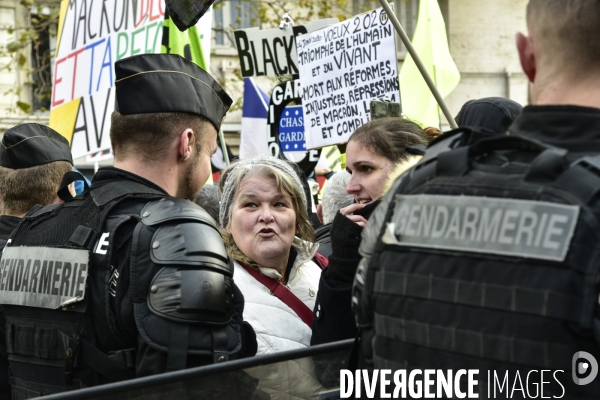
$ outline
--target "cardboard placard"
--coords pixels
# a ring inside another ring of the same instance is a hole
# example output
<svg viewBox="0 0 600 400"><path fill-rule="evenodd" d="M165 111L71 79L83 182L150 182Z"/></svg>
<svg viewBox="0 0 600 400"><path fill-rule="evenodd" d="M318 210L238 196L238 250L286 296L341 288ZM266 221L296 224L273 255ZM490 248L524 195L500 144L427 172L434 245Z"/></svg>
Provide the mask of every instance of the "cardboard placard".
<svg viewBox="0 0 600 400"><path fill-rule="evenodd" d="M312 149L347 142L349 136L359 127L370 120L370 100L386 97L396 102L400 101L398 77L398 68L394 29L384 9L377 9L354 17L332 26L297 37L297 44L303 108L305 120L307 149Z"/></svg>
<svg viewBox="0 0 600 400"><path fill-rule="evenodd" d="M97 1L75 0L62 0L56 55L53 74L53 90L51 104L50 126L69 140L74 159L111 147L109 135L111 114L114 110L115 99L114 82L114 63L120 59L138 54L153 53L161 53L165 4L163 0L111 0ZM210 29L206 33L201 27L208 24L198 23L199 33L203 45L209 46L211 38ZM212 18L212 12L208 12L202 19Z"/></svg>

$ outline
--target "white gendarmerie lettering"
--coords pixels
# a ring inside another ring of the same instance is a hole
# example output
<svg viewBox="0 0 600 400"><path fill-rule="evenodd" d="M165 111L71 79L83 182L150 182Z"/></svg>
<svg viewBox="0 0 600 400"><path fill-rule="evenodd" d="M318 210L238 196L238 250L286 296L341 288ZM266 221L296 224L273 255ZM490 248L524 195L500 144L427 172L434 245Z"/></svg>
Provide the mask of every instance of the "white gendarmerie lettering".
<svg viewBox="0 0 600 400"><path fill-rule="evenodd" d="M108 238L110 233L106 232L101 235L101 237L98 242L97 246L94 253L106 255L109 244Z"/></svg>
<svg viewBox="0 0 600 400"><path fill-rule="evenodd" d="M506 255L561 261L565 258L576 226L580 207L544 202L482 197L430 195L397 195L394 213L382 240L388 244Z"/></svg>
<svg viewBox="0 0 600 400"><path fill-rule="evenodd" d="M41 247L8 247L4 250L0 264L0 304L8 304L55 309L66 303L70 304L84 299L88 268L89 254L87 250Z"/></svg>

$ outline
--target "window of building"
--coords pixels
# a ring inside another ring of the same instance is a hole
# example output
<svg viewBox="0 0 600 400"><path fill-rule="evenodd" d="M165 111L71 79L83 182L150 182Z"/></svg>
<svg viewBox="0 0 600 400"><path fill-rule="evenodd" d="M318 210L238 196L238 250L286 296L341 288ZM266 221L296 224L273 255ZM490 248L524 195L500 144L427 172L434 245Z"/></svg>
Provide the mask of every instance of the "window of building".
<svg viewBox="0 0 600 400"><path fill-rule="evenodd" d="M237 29L242 29L257 26L256 19L258 14L257 9L258 5L254 2L250 0L224 0L213 7L213 44L223 46L234 46L232 32Z"/></svg>

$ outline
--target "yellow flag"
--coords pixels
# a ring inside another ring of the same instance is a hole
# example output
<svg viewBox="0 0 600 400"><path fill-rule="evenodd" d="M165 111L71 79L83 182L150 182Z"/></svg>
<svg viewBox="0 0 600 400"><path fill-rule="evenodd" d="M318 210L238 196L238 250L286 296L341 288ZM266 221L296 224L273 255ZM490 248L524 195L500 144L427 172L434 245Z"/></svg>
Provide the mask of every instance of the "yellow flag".
<svg viewBox="0 0 600 400"><path fill-rule="evenodd" d="M460 74L450 54L446 33L445 24L437 0L420 0L419 12L417 24L413 38L412 43L416 51L443 98L447 97L456 87L460 81ZM399 76L403 112L407 117L424 125L438 127L440 122L439 117L439 111L437 103L411 56L407 55Z"/></svg>

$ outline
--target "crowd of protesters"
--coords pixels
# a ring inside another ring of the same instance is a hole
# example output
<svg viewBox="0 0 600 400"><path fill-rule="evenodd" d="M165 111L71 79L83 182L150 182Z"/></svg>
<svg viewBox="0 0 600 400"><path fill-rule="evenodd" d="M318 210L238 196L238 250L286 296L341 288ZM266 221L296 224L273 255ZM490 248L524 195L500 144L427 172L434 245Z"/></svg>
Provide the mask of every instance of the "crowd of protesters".
<svg viewBox="0 0 600 400"><path fill-rule="evenodd" d="M116 62L116 110L112 115L111 141L115 156L115 166L102 168L79 195L73 186L83 178L75 172L68 143L59 133L39 124L22 124L5 132L0 149L0 191L4 206L0 221L0 243L3 253L0 276L0 341L0 395L22 399L252 356L277 353L357 337L362 359L358 365L379 368L394 366L427 368L417 357L426 353L436 369L450 367L452 354L469 366L479 357L489 366L508 361L543 368L545 364L527 357L538 348L533 337L520 338L522 326L536 325L523 314L569 320L570 311L559 300L566 297L589 312L557 338L537 324L539 341L598 354L598 311L587 300L597 298L597 269L577 270L566 257L586 257L580 247L567 242L583 234L581 224L556 243L565 243L564 266L543 264L529 253L510 260L505 246L488 262L484 250L414 245L410 250L389 250L403 240L397 224L403 199L416 195L453 197L465 201L465 194L486 202L489 197L541 201L545 190L529 188L533 198L511 192L524 183L546 185L563 178L563 187L584 199L577 207L587 219L586 232L595 234L598 190L595 158L586 157L586 184L578 183L584 173L567 175L571 165L583 156L595 155L600 117L597 29L600 25L600 5L592 0L531 0L528 6L529 36L518 35L517 45L523 68L530 81L531 104L524 109L512 100L494 97L468 101L455 117L460 129L445 133L398 116L375 119L356 129L347 142L345 171L330 175L315 213L311 189L304 173L291 161L264 156L234 161L222 171L219 184L203 186L211 172L210 155L215 153L219 128L232 100L209 74L177 55L139 55ZM274 368L254 376L253 388L273 398L306 398L319 391L322 383L309 364L299 361L293 374ZM546 290L546 305L566 312L530 310L515 299L517 285L510 286L513 303L485 305L485 289L502 291L495 277L487 277L480 267L506 264L523 267L515 273L530 292ZM478 332L490 339L484 343L465 333L463 346L453 343L461 332L455 321L477 315L476 307L504 310L498 335L485 323ZM530 276L559 276L570 289L581 282L583 294L559 293L564 286L547 287ZM500 175L522 179L498 188L480 184L494 174L495 168L504 168ZM42 263L58 280L47 290L33 278ZM475 304L457 287L459 282L480 295L481 304ZM502 341L512 331L521 355L514 355ZM471 250L465 274L455 278L463 266L453 263ZM576 396L598 398L598 385L591 385ZM12 273L28 296L13 296ZM436 330L426 310L438 309ZM453 267L432 266L434 259Z"/></svg>

